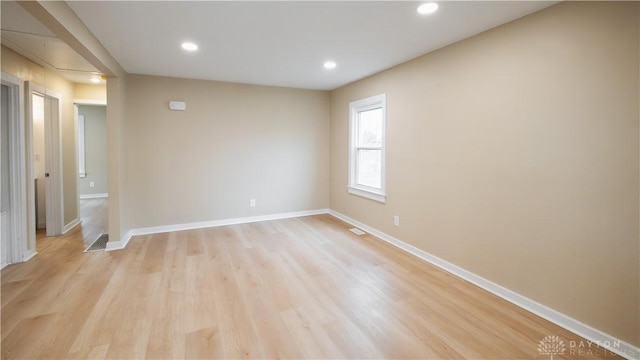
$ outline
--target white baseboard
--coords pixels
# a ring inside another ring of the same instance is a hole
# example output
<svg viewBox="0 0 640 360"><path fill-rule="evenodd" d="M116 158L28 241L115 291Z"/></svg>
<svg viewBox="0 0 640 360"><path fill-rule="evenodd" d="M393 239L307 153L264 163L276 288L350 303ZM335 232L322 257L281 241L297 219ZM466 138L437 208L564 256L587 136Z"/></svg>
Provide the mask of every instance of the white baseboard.
<svg viewBox="0 0 640 360"><path fill-rule="evenodd" d="M82 194L78 197L81 199L89 199L104 198L108 198L108 193L99 193L95 194Z"/></svg>
<svg viewBox="0 0 640 360"><path fill-rule="evenodd" d="M275 214L249 217L238 218L218 220L161 226L141 228L129 230L120 241L108 241L106 248L107 251L124 249L132 237L136 236L153 234L197 229L223 226L265 221L316 215L329 213L330 209L317 209L312 210L293 212Z"/></svg>
<svg viewBox="0 0 640 360"><path fill-rule="evenodd" d="M37 251L33 250L27 250L23 256L23 262L26 262L30 260L37 255Z"/></svg>
<svg viewBox="0 0 640 360"><path fill-rule="evenodd" d="M132 237L132 231L130 230L118 241L113 241L111 240L112 236L110 234L110 239L107 243L105 249L105 251L121 250L125 248Z"/></svg>
<svg viewBox="0 0 640 360"><path fill-rule="evenodd" d="M631 360L637 360L640 356L640 348L625 342L550 308L490 281L464 269L439 258L423 250L417 248L338 212L329 209L330 214L369 233L374 236L440 268L494 294L561 327L570 331L601 347L609 351Z"/></svg>
<svg viewBox="0 0 640 360"><path fill-rule="evenodd" d="M26 262L30 260L32 258L37 255L37 252L34 250L29 250L23 254L23 257L21 262ZM9 265L10 264L6 262L2 262L0 265L0 269L2 269Z"/></svg>
<svg viewBox="0 0 640 360"><path fill-rule="evenodd" d="M68 224L63 227L62 235L63 234L65 234L71 230L76 226L80 224L81 222L79 218L77 218L73 220Z"/></svg>

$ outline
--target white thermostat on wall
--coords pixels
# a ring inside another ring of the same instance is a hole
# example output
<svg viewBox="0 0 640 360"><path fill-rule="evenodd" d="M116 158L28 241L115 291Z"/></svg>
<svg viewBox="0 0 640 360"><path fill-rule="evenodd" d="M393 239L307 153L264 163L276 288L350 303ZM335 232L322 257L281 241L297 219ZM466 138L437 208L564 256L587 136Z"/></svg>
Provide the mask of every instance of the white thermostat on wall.
<svg viewBox="0 0 640 360"><path fill-rule="evenodd" d="M179 111L184 111L186 108L186 103L183 101L169 101L169 108L170 110Z"/></svg>

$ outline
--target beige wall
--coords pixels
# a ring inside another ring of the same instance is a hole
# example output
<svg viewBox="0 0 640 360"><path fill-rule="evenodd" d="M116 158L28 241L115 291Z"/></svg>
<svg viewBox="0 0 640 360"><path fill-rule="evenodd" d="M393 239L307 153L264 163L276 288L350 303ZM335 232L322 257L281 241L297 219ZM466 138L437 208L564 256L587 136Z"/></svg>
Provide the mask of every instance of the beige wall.
<svg viewBox="0 0 640 360"><path fill-rule="evenodd" d="M2 65L2 71L17 77L25 81L30 81L62 96L62 116L61 123L62 145L63 189L64 215L64 225L68 224L78 218L77 196L76 155L76 133L74 113L74 85L56 73L45 69L2 45L1 51Z"/></svg>
<svg viewBox="0 0 640 360"><path fill-rule="evenodd" d="M85 100L106 102L106 95L107 97L106 88L106 84L90 84L74 83L74 92L75 100Z"/></svg>
<svg viewBox="0 0 640 360"><path fill-rule="evenodd" d="M640 345L639 146L639 55L639 11L637 2L565 2L331 92L331 208L567 315L635 345ZM387 169L388 203L380 204L347 193L348 141L348 102L382 93L387 93ZM401 216L401 227L391 225L394 214Z"/></svg>
<svg viewBox="0 0 640 360"><path fill-rule="evenodd" d="M144 76L132 75L127 78L126 130L128 185L127 206L131 228L147 227L327 208L329 204L329 92ZM169 111L168 100L186 100L187 111ZM249 201L256 198L257 206L250 209Z"/></svg>
<svg viewBox="0 0 640 360"><path fill-rule="evenodd" d="M107 153L106 107L98 105L78 105L78 114L84 116L85 160L85 165L86 177L78 179L79 195L102 194L108 193ZM92 181L95 187L90 187L91 183Z"/></svg>

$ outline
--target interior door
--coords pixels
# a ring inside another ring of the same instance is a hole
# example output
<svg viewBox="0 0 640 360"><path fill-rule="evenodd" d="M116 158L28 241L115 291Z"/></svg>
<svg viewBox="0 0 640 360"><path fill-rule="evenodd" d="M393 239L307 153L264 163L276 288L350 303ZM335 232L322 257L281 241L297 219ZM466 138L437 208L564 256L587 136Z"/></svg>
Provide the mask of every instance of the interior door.
<svg viewBox="0 0 640 360"><path fill-rule="evenodd" d="M44 200L44 214L38 217L38 221L43 220L46 224L46 236L56 236L62 234L63 224L62 181L62 166L60 158L61 151L60 122L60 96L55 94L47 94L34 84L29 84L32 91L31 111L32 129L36 130L35 122L42 122L44 142L42 149L33 142L37 140L33 130L31 141L31 146L34 153L34 174L38 180L38 186L40 191L37 195L39 200ZM38 177L39 166L35 166L37 160L41 166L44 157L43 177ZM39 205L36 204L36 213ZM44 191L41 190L44 183Z"/></svg>
<svg viewBox="0 0 640 360"><path fill-rule="evenodd" d="M45 160L46 174L45 172L46 220L46 228L47 236L54 236L61 235L63 230L63 199L61 151L60 118L60 105L59 98L49 96L45 96L45 145L46 149Z"/></svg>

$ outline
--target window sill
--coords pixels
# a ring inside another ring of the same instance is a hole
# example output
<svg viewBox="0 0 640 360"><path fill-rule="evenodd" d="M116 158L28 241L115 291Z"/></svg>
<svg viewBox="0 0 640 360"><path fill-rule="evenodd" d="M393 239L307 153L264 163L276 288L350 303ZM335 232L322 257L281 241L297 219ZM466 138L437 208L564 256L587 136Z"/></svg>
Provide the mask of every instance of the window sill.
<svg viewBox="0 0 640 360"><path fill-rule="evenodd" d="M378 202L385 203L386 203L386 195L381 193L375 192L358 187L350 186L348 186L348 192L351 194L367 198Z"/></svg>

